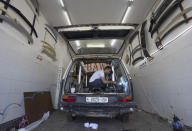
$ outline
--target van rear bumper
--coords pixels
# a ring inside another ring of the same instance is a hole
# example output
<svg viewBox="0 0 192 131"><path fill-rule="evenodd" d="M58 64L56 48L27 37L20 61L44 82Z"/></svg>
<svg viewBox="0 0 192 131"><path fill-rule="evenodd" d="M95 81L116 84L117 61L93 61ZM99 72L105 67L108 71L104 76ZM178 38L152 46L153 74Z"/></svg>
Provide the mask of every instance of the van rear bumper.
<svg viewBox="0 0 192 131"><path fill-rule="evenodd" d="M64 104L60 105L60 110L67 112L69 112L75 115L81 116L94 117L110 117L110 118L125 114L130 113L136 111L136 110L137 107L135 103L130 103L112 104L86 104L68 103L62 103Z"/></svg>

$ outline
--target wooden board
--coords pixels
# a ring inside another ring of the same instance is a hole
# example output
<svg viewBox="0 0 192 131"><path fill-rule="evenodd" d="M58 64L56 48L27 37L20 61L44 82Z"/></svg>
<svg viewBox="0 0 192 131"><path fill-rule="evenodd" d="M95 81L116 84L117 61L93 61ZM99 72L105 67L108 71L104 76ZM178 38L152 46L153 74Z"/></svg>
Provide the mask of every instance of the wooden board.
<svg viewBox="0 0 192 131"><path fill-rule="evenodd" d="M25 111L26 115L29 121L29 123L31 123L38 120L42 118L43 114L49 111L52 112L53 112L53 107L52 105L50 92L40 92L42 93L36 92L24 92Z"/></svg>

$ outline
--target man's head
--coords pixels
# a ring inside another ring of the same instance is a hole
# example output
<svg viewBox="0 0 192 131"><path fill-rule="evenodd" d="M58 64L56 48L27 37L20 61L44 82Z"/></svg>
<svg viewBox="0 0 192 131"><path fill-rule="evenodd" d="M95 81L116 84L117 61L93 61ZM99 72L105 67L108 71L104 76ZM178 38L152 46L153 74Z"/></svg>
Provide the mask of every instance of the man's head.
<svg viewBox="0 0 192 131"><path fill-rule="evenodd" d="M110 74L112 70L110 66L106 66L104 69L104 73L106 74Z"/></svg>

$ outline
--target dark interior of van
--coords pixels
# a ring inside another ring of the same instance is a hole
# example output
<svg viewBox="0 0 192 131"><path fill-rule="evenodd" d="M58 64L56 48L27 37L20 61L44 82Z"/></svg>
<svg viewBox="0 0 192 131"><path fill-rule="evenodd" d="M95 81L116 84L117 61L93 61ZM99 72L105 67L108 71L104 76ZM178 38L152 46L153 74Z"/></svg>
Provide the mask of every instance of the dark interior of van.
<svg viewBox="0 0 192 131"><path fill-rule="evenodd" d="M77 60L72 66L68 75L66 84L65 92L70 93L128 93L129 91L129 83L128 79L125 74L124 70L121 65L121 64L118 59L80 59L82 60ZM112 69L111 73L107 75L105 75L105 79L109 81L116 81L116 84L108 84L100 89L93 89L93 88L90 83L89 80L93 74L95 72L99 70L105 70L103 69L107 66L110 66Z"/></svg>

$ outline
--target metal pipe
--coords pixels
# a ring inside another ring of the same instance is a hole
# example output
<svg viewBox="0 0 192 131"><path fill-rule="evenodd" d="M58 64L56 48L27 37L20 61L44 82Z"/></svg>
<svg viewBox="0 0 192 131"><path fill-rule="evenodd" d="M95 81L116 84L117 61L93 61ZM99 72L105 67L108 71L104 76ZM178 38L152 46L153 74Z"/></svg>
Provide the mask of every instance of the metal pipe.
<svg viewBox="0 0 192 131"><path fill-rule="evenodd" d="M87 86L87 73L86 75L86 88Z"/></svg>
<svg viewBox="0 0 192 131"><path fill-rule="evenodd" d="M114 66L112 66L112 73L113 71L112 76L112 81L115 81L115 77Z"/></svg>
<svg viewBox="0 0 192 131"><path fill-rule="evenodd" d="M81 80L81 69L82 67L80 65L79 69L79 73L78 80L78 84L80 84Z"/></svg>

